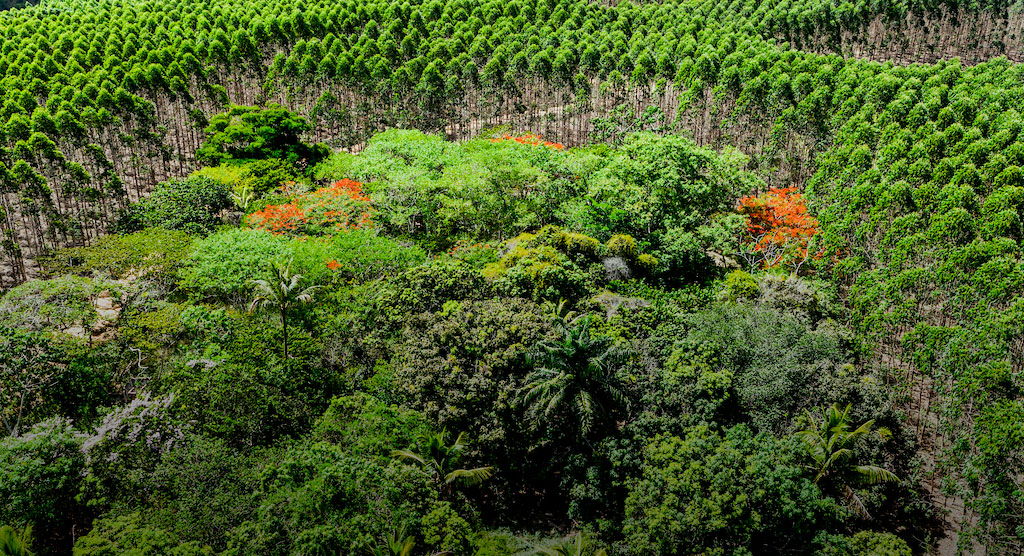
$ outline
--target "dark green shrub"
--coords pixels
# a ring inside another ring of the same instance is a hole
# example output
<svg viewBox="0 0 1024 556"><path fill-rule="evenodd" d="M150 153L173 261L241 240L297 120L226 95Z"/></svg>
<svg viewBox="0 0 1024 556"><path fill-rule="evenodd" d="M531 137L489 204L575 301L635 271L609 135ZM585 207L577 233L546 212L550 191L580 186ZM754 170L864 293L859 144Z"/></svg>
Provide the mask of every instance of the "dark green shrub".
<svg viewBox="0 0 1024 556"><path fill-rule="evenodd" d="M344 448L323 442L295 446L277 463L266 468L262 474L258 493L260 504L254 518L238 526L229 534L230 542L227 554L244 555L309 554L357 554L379 544L381 539L403 524L418 523L437 496L429 479L417 469L390 463L386 465L351 455Z"/></svg>
<svg viewBox="0 0 1024 556"><path fill-rule="evenodd" d="M222 440L193 434L189 434L161 458L152 475L151 484L157 494L147 507L144 514L148 522L163 529L181 539L211 546L218 550L226 549L227 531L254 516L258 502L255 492L259 489L259 467L269 459L280 455L271 451L269 457L264 450L242 451Z"/></svg>
<svg viewBox="0 0 1024 556"><path fill-rule="evenodd" d="M172 286L179 267L190 252L193 238L183 231L160 228L151 228L138 232L122 235L112 235L101 238L90 246L62 249L40 260L48 275L54 276L72 273L87 276L101 273L116 279L141 278L154 281L165 287Z"/></svg>
<svg viewBox="0 0 1024 556"><path fill-rule="evenodd" d="M434 551L455 554L470 554L470 540L473 531L469 523L454 510L450 502L437 502L431 507L429 512L423 516L420 523L424 544L428 546Z"/></svg>
<svg viewBox="0 0 1024 556"><path fill-rule="evenodd" d="M611 255L621 257L627 260L634 260L640 253L636 240L632 236L625 234L614 234L606 243L607 252Z"/></svg>
<svg viewBox="0 0 1024 556"><path fill-rule="evenodd" d="M411 313L432 312L440 310L445 301L452 300L478 299L487 295L487 287L483 276L480 271L460 260L447 258L437 258L403 272L389 285L389 289L382 295L380 306L389 314L397 316Z"/></svg>
<svg viewBox="0 0 1024 556"><path fill-rule="evenodd" d="M71 543L70 535L73 527L87 525L75 522L84 517L83 508L75 499L84 467L84 457L81 451L82 439L65 420L57 418L40 423L21 436L10 436L0 439L0 508L0 522L20 527L31 525L36 539L32 549L40 554L53 554L66 553Z"/></svg>
<svg viewBox="0 0 1024 556"><path fill-rule="evenodd" d="M236 189L247 188L258 198L276 189L289 182L295 182L300 179L300 175L292 165L278 158L268 158L270 159L254 160L244 165L244 170L240 180L236 185Z"/></svg>
<svg viewBox="0 0 1024 556"><path fill-rule="evenodd" d="M86 458L86 469L81 497L92 505L103 507L119 502L143 503L150 500L156 491L151 478L154 469L159 465L161 458L183 440L190 424L179 419L172 412L173 396L153 397L145 395L133 399L129 404L109 411L93 432L82 441L82 450Z"/></svg>
<svg viewBox="0 0 1024 556"><path fill-rule="evenodd" d="M287 241L266 231L246 229L231 229L211 236L195 243L190 256L186 259L180 272L182 289L195 299L225 302L241 305L251 298L252 280L259 278L272 262L279 260L287 253Z"/></svg>
<svg viewBox="0 0 1024 556"><path fill-rule="evenodd" d="M890 533L870 531L860 531L851 536L828 535L824 546L818 554L822 556L910 556L914 553L903 539Z"/></svg>
<svg viewBox="0 0 1024 556"><path fill-rule="evenodd" d="M150 195L127 209L117 226L119 231L130 232L151 227L158 227L170 230L179 230L189 234L204 235L211 233L222 224L220 212L233 206L229 188L222 182L203 176L196 175L185 179L174 179L158 185Z"/></svg>
<svg viewBox="0 0 1024 556"><path fill-rule="evenodd" d="M497 466L496 475L481 486L507 502L521 488L522 470L536 464L528 455L537 442L536 433L523 417L523 409L516 401L528 370L524 360L526 350L551 332L550 320L536 304L524 299L447 302L441 312L417 315L409 319L395 347L395 356L381 389L401 404L423 413L435 430L466 432L472 438L471 453L487 457L482 463Z"/></svg>
<svg viewBox="0 0 1024 556"><path fill-rule="evenodd" d="M385 403L370 395L361 393L353 395L334 398L327 410L316 423L312 434L315 439L328 441L356 455L390 461L392 451L410 445L421 436L428 433L429 429L422 414L399 406Z"/></svg>
<svg viewBox="0 0 1024 556"><path fill-rule="evenodd" d="M736 301L742 299L750 299L756 297L758 293L758 281L750 274L741 270L734 270L726 275L725 279L722 285L721 297L730 301Z"/></svg>
<svg viewBox="0 0 1024 556"><path fill-rule="evenodd" d="M23 330L65 332L84 337L91 333L92 328L101 318L94 301L104 292L117 300L119 285L108 281L69 275L47 280L32 280L10 290L0 298L0 325L12 326Z"/></svg>
<svg viewBox="0 0 1024 556"><path fill-rule="evenodd" d="M504 268L494 282L494 290L502 295L510 297L522 297L539 301L580 300L593 293L595 286L595 276L581 268L568 257L551 247L542 246L537 248L527 249L518 248L504 258L500 264Z"/></svg>
<svg viewBox="0 0 1024 556"><path fill-rule="evenodd" d="M215 552L208 546L202 546L196 541L184 541L167 530L145 523L138 512L124 515L112 513L97 519L88 533L76 540L73 556L98 556L141 555L158 554L170 556L212 556Z"/></svg>
<svg viewBox="0 0 1024 556"><path fill-rule="evenodd" d="M280 159L290 165L301 164L311 166L325 158L330 152L322 144L308 145L301 140L301 134L309 130L310 126L306 119L278 105L269 104L264 107L232 105L227 112L214 116L205 130L206 138L196 155L199 159L208 164L218 164L232 160Z"/></svg>
<svg viewBox="0 0 1024 556"><path fill-rule="evenodd" d="M623 528L629 552L636 554L688 554L771 553L776 547L791 543L810 544L819 529L830 524L840 513L835 503L822 497L797 461L792 447L765 434L755 436L746 426L737 426L720 434L704 425L687 430L684 436L659 436L646 448L640 476L630 481Z"/></svg>

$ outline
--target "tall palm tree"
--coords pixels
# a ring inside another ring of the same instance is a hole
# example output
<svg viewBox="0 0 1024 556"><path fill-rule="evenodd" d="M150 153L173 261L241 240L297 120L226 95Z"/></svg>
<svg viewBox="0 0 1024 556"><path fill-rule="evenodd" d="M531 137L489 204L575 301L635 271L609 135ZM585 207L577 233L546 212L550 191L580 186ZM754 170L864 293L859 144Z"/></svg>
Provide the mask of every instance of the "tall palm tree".
<svg viewBox="0 0 1024 556"><path fill-rule="evenodd" d="M313 298L313 293L320 287L312 286L305 288L301 288L302 275L291 273L291 260L286 263L276 263L271 265L272 280L253 280L256 295L249 309L272 307L278 311L282 322L283 332L283 352L284 360L288 361L288 314L294 307L311 302Z"/></svg>
<svg viewBox="0 0 1024 556"><path fill-rule="evenodd" d="M424 435L417 444L408 449L392 451L392 457L408 463L415 463L436 481L443 498L447 498L455 485L473 486L479 484L493 475L494 468L489 466L469 469L458 467L463 453L468 444L464 433L460 433L452 444L447 443L447 431L443 429L440 433Z"/></svg>
<svg viewBox="0 0 1024 556"><path fill-rule="evenodd" d="M856 494L851 485L868 485L898 481L898 476L881 467L873 465L858 465L852 462L854 453L852 447L858 439L876 434L882 440L892 435L886 428L874 428L874 420L867 421L853 429L850 423L850 404L841 410L837 403L821 411L821 418L817 419L809 410L804 411L805 428L796 434L813 462L812 469L815 473L814 483L818 484L827 479L843 488L848 499L852 501L859 512L866 517L870 517L864 505Z"/></svg>
<svg viewBox="0 0 1024 556"><path fill-rule="evenodd" d="M614 374L626 352L616 349L611 338L592 334L590 317L570 320L557 320L556 328L562 333L558 339L540 341L527 355L527 363L535 366L520 394L521 401L526 405L528 415L537 421L549 424L568 417L575 421L580 435L585 436L591 432L596 422L625 401Z"/></svg>

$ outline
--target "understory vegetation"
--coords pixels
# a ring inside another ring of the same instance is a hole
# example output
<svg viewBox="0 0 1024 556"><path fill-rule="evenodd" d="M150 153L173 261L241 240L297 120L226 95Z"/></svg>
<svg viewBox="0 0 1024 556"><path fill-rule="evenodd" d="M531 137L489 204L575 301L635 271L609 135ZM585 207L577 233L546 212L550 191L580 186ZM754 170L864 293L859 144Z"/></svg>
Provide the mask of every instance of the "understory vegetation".
<svg viewBox="0 0 1024 556"><path fill-rule="evenodd" d="M261 150L161 185L117 222L123 231L86 247L58 250L42 261L47 275L10 290L0 301L5 353L4 441L0 442L0 491L9 501L0 518L19 527L32 526L33 549L45 553L277 554L415 553L492 554L530 553L613 554L849 551L857 543L882 543L904 552L927 541L928 514L917 502L915 441L881 375L864 364L866 353L831 285L798 271L815 258L816 224L798 193L768 189L736 152L715 153L677 135L632 134L620 145L567 149L553 143L499 133L456 144L418 131L393 130L376 136L359 155L336 153L304 171ZM253 183L270 159L279 170L276 188ZM222 152L211 130L210 152Z"/></svg>

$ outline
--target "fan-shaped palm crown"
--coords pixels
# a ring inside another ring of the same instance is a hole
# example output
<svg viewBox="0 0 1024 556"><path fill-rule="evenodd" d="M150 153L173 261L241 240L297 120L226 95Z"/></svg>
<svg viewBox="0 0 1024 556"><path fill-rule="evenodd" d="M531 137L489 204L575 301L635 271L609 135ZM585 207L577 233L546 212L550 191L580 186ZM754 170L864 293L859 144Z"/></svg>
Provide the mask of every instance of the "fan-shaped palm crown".
<svg viewBox="0 0 1024 556"><path fill-rule="evenodd" d="M540 341L527 356L527 362L535 367L520 395L529 415L538 422L551 423L568 416L576 422L579 434L585 436L592 431L596 422L623 403L624 397L617 384L615 373L625 352L615 347L611 338L592 334L590 318L578 318L571 320L561 320L556 327L562 332L557 340Z"/></svg>
<svg viewBox="0 0 1024 556"><path fill-rule="evenodd" d="M874 420L867 421L853 429L850 423L850 404L841 409L837 403L830 407L822 410L820 419L805 409L804 416L805 428L796 434L813 462L812 468L815 473L814 483L819 483L827 479L831 479L844 489L848 498L853 502L858 511L867 516L866 509L851 487L857 484L866 485L898 481L898 476L877 465L858 465L852 462L854 453L852 447L859 439L873 434L883 439L892 435L888 429L874 427Z"/></svg>
<svg viewBox="0 0 1024 556"><path fill-rule="evenodd" d="M468 445L464 433L459 433L453 443L447 444L448 433L445 429L438 433L423 436L416 445L408 449L392 451L392 456L399 460L417 465L434 478L441 487L442 494L449 493L453 485L472 486L479 484L493 475L494 467L488 466L468 469L459 467L463 452Z"/></svg>
<svg viewBox="0 0 1024 556"><path fill-rule="evenodd" d="M301 283L303 278L302 274L293 274L291 268L291 260L286 263L278 263L271 265L271 272L272 276L270 280L253 280L256 295L249 309L273 307L278 311L282 321L283 333L283 354L286 362L288 358L288 314L294 307L311 302L313 298L313 293L320 287L314 286L302 288Z"/></svg>

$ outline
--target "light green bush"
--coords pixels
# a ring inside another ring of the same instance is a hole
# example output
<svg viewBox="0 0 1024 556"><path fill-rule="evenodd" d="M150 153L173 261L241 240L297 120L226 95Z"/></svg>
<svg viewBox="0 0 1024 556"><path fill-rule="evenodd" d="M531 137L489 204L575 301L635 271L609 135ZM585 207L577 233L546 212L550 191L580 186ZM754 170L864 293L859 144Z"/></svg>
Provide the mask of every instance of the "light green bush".
<svg viewBox="0 0 1024 556"><path fill-rule="evenodd" d="M271 263L289 255L287 241L266 231L246 229L231 229L197 241L192 245L192 253L186 260L180 272L180 286L193 300L218 301L241 305L249 298L252 287L252 280L260 278Z"/></svg>

